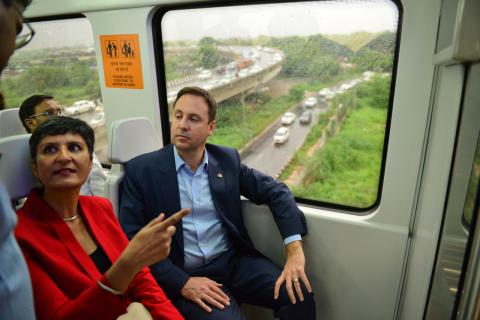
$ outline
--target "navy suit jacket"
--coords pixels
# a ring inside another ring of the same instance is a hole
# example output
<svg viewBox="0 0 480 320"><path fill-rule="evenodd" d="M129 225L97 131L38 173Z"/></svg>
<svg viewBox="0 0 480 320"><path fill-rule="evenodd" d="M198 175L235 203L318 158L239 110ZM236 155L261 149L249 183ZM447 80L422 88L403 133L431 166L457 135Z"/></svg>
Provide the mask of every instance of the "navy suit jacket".
<svg viewBox="0 0 480 320"><path fill-rule="evenodd" d="M239 153L234 149L215 145L207 144L206 149L209 155L208 172L210 189L214 205L238 250L245 252L256 252L245 226L241 205L240 194L257 204L268 204L283 238L296 234L306 234L307 230L304 215L298 208L292 194L286 185L254 169L249 168L241 163ZM173 145L168 145L162 149L136 157L128 162L125 167L125 175L123 181L119 217L121 225L129 238L133 237L142 227L161 213L165 213L167 217L181 209L177 177L174 158ZM182 223L178 223L175 235L173 236L170 254L167 259L151 266L152 273L160 285L171 298L175 297L189 278L188 274L183 270L184 264L184 252Z"/></svg>

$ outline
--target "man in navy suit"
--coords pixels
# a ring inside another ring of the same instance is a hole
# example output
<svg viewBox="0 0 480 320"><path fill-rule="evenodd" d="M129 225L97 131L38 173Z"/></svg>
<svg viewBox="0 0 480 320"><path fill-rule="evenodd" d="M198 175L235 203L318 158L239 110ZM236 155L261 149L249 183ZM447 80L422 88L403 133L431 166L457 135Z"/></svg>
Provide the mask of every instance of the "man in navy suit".
<svg viewBox="0 0 480 320"><path fill-rule="evenodd" d="M192 213L181 221L173 238L169 258L150 267L152 274L186 319L245 319L238 305L244 302L271 308L280 319L315 319L315 306L311 287L305 272L305 260L300 236L307 233L304 215L297 207L293 196L286 185L242 164L238 152L233 149L205 143L215 128L216 102L207 91L196 87L187 87L178 92L174 107L171 128L172 143L160 150L145 154L130 160L126 166L119 214L122 227L130 238L152 219L162 212L168 216L183 208L192 208ZM255 249L245 227L241 204L241 195L258 204L268 204L284 240L286 251L286 260L283 270Z"/></svg>

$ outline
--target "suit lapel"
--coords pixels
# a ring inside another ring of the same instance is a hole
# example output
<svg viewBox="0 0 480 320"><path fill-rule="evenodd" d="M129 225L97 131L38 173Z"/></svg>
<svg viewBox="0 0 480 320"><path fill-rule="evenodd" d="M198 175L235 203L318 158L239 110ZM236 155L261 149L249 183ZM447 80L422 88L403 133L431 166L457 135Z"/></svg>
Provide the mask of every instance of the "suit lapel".
<svg viewBox="0 0 480 320"><path fill-rule="evenodd" d="M224 221L226 220L226 211L224 207L225 200L223 199L226 195L226 180L225 173L218 160L209 153L208 173L210 189L211 194L214 205L217 211Z"/></svg>
<svg viewBox="0 0 480 320"><path fill-rule="evenodd" d="M226 227L243 243L244 239L240 233L231 216L235 211L228 207L231 201L229 201L228 186L234 182L228 180L231 178L218 160L209 152L209 161L208 168L209 182L212 199L216 210Z"/></svg>
<svg viewBox="0 0 480 320"><path fill-rule="evenodd" d="M175 213L181 209L180 197L179 192L177 175L175 167L175 161L173 151L173 147L170 143L163 151L166 151L159 154L158 165L158 170L160 174L158 178L159 183L158 184L160 191L164 198L167 217ZM183 231L182 222L180 221L176 226L176 231L173 237L173 242L178 248L183 256L184 252L183 247Z"/></svg>

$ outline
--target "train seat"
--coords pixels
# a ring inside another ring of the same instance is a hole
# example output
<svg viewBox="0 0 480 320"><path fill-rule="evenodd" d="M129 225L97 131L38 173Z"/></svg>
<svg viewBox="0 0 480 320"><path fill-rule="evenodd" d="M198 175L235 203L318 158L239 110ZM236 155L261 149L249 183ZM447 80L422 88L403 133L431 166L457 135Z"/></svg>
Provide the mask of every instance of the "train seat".
<svg viewBox="0 0 480 320"><path fill-rule="evenodd" d="M19 112L19 108L9 108L11 109L0 110L0 138L5 137L25 134L26 132L18 116Z"/></svg>
<svg viewBox="0 0 480 320"><path fill-rule="evenodd" d="M29 151L29 142L30 134L23 134L0 138L0 179L4 184L12 200L18 200L27 196L32 187L36 185L36 180L33 175L31 169Z"/></svg>
<svg viewBox="0 0 480 320"><path fill-rule="evenodd" d="M119 169L111 173L106 182L105 187L105 196L111 201L114 211L118 216L121 183L124 173L124 164L131 159L139 155L156 150L162 147L162 142L153 125L147 118L139 117L131 118L114 121L111 125L109 134L110 138L110 142L108 150L108 157L112 164L119 164Z"/></svg>

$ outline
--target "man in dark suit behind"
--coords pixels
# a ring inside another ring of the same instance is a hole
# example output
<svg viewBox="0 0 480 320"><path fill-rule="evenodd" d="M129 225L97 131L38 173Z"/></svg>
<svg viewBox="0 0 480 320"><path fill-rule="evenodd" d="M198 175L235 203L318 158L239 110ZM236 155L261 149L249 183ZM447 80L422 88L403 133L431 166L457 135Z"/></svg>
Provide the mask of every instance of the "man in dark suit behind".
<svg viewBox="0 0 480 320"><path fill-rule="evenodd" d="M237 150L205 143L215 128L216 102L207 91L196 87L186 87L178 93L174 106L171 130L172 143L160 150L142 155L131 160L126 164L119 216L122 227L130 238L152 219L162 212L168 216L182 208L192 208L192 214L183 219L173 239L169 258L150 267L153 275L186 319L245 319L238 306L244 302L271 308L280 319L315 319L315 306L311 287L305 272L305 260L300 237L307 232L304 215L297 207L292 194L286 186L270 177L243 165ZM255 249L244 224L240 194L257 204L268 204L284 240L286 248L286 260L283 270L265 257Z"/></svg>

